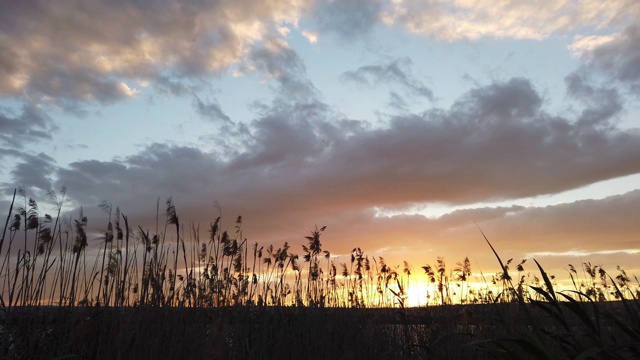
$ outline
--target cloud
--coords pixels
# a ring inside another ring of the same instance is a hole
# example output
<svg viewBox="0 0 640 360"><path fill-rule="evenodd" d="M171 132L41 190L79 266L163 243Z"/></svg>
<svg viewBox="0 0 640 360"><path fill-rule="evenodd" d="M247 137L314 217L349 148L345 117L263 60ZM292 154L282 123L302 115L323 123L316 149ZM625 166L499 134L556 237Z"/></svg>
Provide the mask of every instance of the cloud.
<svg viewBox="0 0 640 360"><path fill-rule="evenodd" d="M377 0L330 0L328 1L317 1L311 17L315 20L320 31L327 33L335 33L341 38L347 40L353 40L368 35L376 25L380 23L380 16L383 6L383 1Z"/></svg>
<svg viewBox="0 0 640 360"><path fill-rule="evenodd" d="M231 120L228 115L225 114L221 108L219 103L215 100L211 102L204 102L196 95L194 98L194 104L195 108L199 115L205 119L212 121L221 120L224 122L230 122Z"/></svg>
<svg viewBox="0 0 640 360"><path fill-rule="evenodd" d="M305 37L309 42L309 43L313 44L317 43L318 39L318 34L315 32L307 30L303 30L301 33L303 37Z"/></svg>
<svg viewBox="0 0 640 360"><path fill-rule="evenodd" d="M434 98L432 90L416 79L411 70L412 62L410 58L400 58L386 64L363 66L354 71L349 71L342 74L341 79L345 81L351 82L365 86L371 86L379 84L383 84L396 85L410 95L423 97L433 101Z"/></svg>
<svg viewBox="0 0 640 360"><path fill-rule="evenodd" d="M592 261L603 266L613 274L617 264L631 273L640 273L637 261L639 224L635 220L640 213L635 204L640 200L640 190L625 194L597 200L586 200L542 208L518 206L489 208L483 207L455 211L436 219L429 219L419 215L398 215L387 218L376 218L364 212L356 216L346 217L344 221L324 221L330 224L327 233L347 239L352 243L343 245L338 241L331 243L332 247L348 248L348 245L365 244L369 254L380 249L389 249L379 253L398 265L402 259L409 261L414 267L433 262L437 256L444 256L448 264L459 261L467 254L472 261L475 276L482 270L490 278L491 269L498 269L498 263L479 230L486 235L504 261L511 258L518 262L522 259L529 259L529 265L525 265L526 272L538 273L529 257L536 257L546 270L562 279L568 279L567 264L573 264L580 268L582 262Z"/></svg>
<svg viewBox="0 0 640 360"><path fill-rule="evenodd" d="M52 135L58 128L50 117L38 107L30 104L23 104L20 114L16 114L10 109L4 109L0 106L0 146L6 146L18 149L23 149L36 142L50 140L52 139Z"/></svg>
<svg viewBox="0 0 640 360"><path fill-rule="evenodd" d="M597 87L591 84L588 75L583 71L578 71L568 75L565 79L567 86L567 93L572 97L581 101L586 106L577 122L578 125L585 125L589 127L596 125L609 125L611 120L623 111L623 101L616 88L608 87Z"/></svg>
<svg viewBox="0 0 640 360"><path fill-rule="evenodd" d="M610 41L595 47L586 55L587 59L587 67L597 70L612 79L628 86L633 90L640 90L640 50L637 45L640 40L640 25L636 24L626 28L623 32Z"/></svg>
<svg viewBox="0 0 640 360"><path fill-rule="evenodd" d="M164 200L172 195L181 219L205 226L220 214L215 202L221 205L225 228L239 214L245 219L244 235L252 242L278 245L287 240L293 245L303 243L305 234L316 226L329 226L322 239L326 249L335 254L346 254L355 246L361 246L369 255L382 256L392 263L407 259L415 267L444 255L451 264L464 248L484 270L497 267L475 224L479 225L505 259L546 251L559 254L575 251L586 253L636 248L638 191L617 197L539 208L518 206L459 210L433 220L419 215L376 216L375 207L404 207L417 203L440 202L468 204L495 199L513 199L561 191L640 171L640 142L637 135L608 126L580 122L580 113L574 120L551 115L544 111L544 100L527 79L516 78L471 89L449 108L396 117L383 127L343 118L316 99L309 102L275 102L263 109L242 135L244 146L228 153L207 152L194 147L153 144L135 154L113 161L82 160L60 168L44 155L27 157L11 174L15 183L42 189L66 185L73 204L83 205L94 226L100 227L101 215L95 206L104 199L121 208L133 224L155 228L156 204L160 200L159 217L163 223ZM556 256L543 258L554 272L581 259ZM632 263L615 254L596 256L606 265L619 263L629 270ZM575 92L591 96L585 84L575 84Z"/></svg>
<svg viewBox="0 0 640 360"><path fill-rule="evenodd" d="M568 47L572 54L577 57L582 57L587 55L591 52L596 48L611 41L616 39L616 36L612 35L589 35L591 36L575 35L572 43Z"/></svg>
<svg viewBox="0 0 640 360"><path fill-rule="evenodd" d="M475 88L460 98L448 109L438 109L421 114L397 116L384 126L372 126L368 123L341 118L320 101L284 103L275 102L248 127L244 147L231 154L208 153L196 148L155 144L132 156L116 161L79 161L57 171L56 187L67 185L70 195L82 204L96 204L105 198L133 215L147 218L157 199L175 195L174 201L184 204L184 218L206 222L211 215L201 215L218 201L230 216L243 215L250 223L255 234L277 234L291 222L306 227L331 222L332 226L346 217L375 217L374 207L402 207L413 203L438 202L465 204L500 199L513 199L557 192L640 171L640 142L637 135L611 127L590 126L577 120L552 116L543 110L543 100L527 79L515 78L508 81ZM521 210L514 207L481 216L504 216Z"/></svg>
<svg viewBox="0 0 640 360"><path fill-rule="evenodd" d="M487 86L479 87L471 90L452 106L455 113L465 114L468 118L474 118L480 121L514 122L525 121L540 114L542 99L534 88L530 81L524 78L513 78L508 81L503 83L494 83Z"/></svg>
<svg viewBox="0 0 640 360"><path fill-rule="evenodd" d="M640 190L599 200L586 200L542 208L517 206L458 210L436 219L429 219L419 215L398 215L387 218L374 218L371 213L362 212L346 218L344 222L337 221L331 222L332 230L357 243L369 243L368 238L372 238L371 248L382 248L389 239L398 239L397 243L424 256L459 254L462 247L472 258L488 260L494 267L496 261L480 232L478 225L502 256L524 256L532 254L542 256L541 252L573 257L572 261L579 260L577 254L584 254L585 261L591 256L601 259L603 255L613 255L617 253L638 250L637 235L640 226L635 220L640 213L635 204L640 198ZM406 253L402 256L412 256Z"/></svg>
<svg viewBox="0 0 640 360"><path fill-rule="evenodd" d="M185 3L178 1L152 1L142 2L93 0L80 5L70 2L51 3L46 1L8 2L1 4L0 13L0 96L22 97L26 93L29 97L48 99L55 102L96 102L105 104L135 96L138 82L160 83L163 87L187 79L197 81L201 76L215 75L242 61L250 47L276 31L273 24L295 22L308 5L302 0L265 1L258 4L252 1L204 1Z"/></svg>
<svg viewBox="0 0 640 360"><path fill-rule="evenodd" d="M205 225L219 214L215 202L221 204L224 220L244 216L248 240L274 244L301 240L313 226L329 225L324 236L328 250L344 254L357 245L370 252L391 247L395 257L410 256L412 262L432 262L436 255L460 254L461 247L480 259L495 262L475 226L476 222L509 257L546 252L568 255L573 251L602 254L607 249L626 251L636 245L638 192L602 200L542 208L510 207L461 210L433 220L415 214L376 218L376 207L400 208L419 203L473 204L477 202L550 194L617 177L640 172L640 133L617 128L614 122L624 105L620 92L610 84L598 84L587 71L595 69L630 87L637 86L638 30L633 26L614 38L577 38L572 49L581 52L586 66L565 78L569 100L582 106L577 114L559 115L549 113L546 100L527 78L517 78L475 86L447 108L434 108L421 113L409 113L413 98L434 100L433 91L415 76L410 58L370 64L343 74L342 79L365 87L388 86L390 105L403 112L381 124L349 119L329 107L308 77L305 63L283 38L305 15L318 16L317 28L299 30L311 41L330 32L349 42L371 33L380 21L423 35L452 40L494 37L538 39L587 26L620 26L639 13L636 1L620 0L598 8L596 0L548 2L432 1L333 1L314 4L298 0L254 2L248 1L186 3L174 1L129 2L93 1L85 3L7 2L0 5L0 96L21 99L25 104L20 111L0 109L0 156L12 157L17 164L6 173L12 180L4 186L25 185L31 194L66 185L73 204L85 206L94 225L100 216L95 206L104 199L121 208L135 225L153 226L157 201L173 196L181 219ZM87 159L59 166L48 154L29 154L27 144L50 140L57 127L42 109L32 104L51 104L82 115L85 103L104 105L138 96L148 89L165 94L193 97L193 107L203 117L220 125L199 138L217 141L215 150L156 143L128 156L108 161ZM271 103L253 103L254 121L234 122L217 100L197 94L213 77L231 70L261 73L275 92Z"/></svg>
<svg viewBox="0 0 640 360"><path fill-rule="evenodd" d="M289 47L287 43L282 40L276 39L272 39L262 44L254 47L250 53L248 59L248 68L261 71L265 74L265 76L276 81L279 87L278 89L281 100L287 99L293 101L304 102L308 99L314 99L318 94L316 89L307 77L305 64L295 51Z"/></svg>
<svg viewBox="0 0 640 360"><path fill-rule="evenodd" d="M408 111L409 109L409 104L405 101L404 97L393 91L391 91L389 95L390 98L388 102L388 105L392 108L402 111Z"/></svg>
<svg viewBox="0 0 640 360"><path fill-rule="evenodd" d="M0 7L0 96L51 102L72 113L83 115L80 103L108 104L138 96L148 84L155 90L181 95L200 83L203 77L216 76L244 63L248 59L269 68L268 58L273 55L286 56L285 44L277 44L284 24L299 28L299 19L306 17L317 20L318 32L336 32L342 38L351 40L367 34L384 18L387 24L395 24L413 32L452 40L485 36L524 38L540 38L552 33L582 26L606 26L627 23L629 19L640 14L640 5L634 0L618 0L601 7L601 1L591 0L532 3L517 1L508 1L497 4L488 0L471 2L419 1L410 0L387 3L376 0L327 1L314 3L308 0L240 1L203 1L187 4L177 1L155 1L141 2L93 0L78 6L70 2L55 3L34 0L27 2L5 2ZM611 42L621 46L625 42L631 52L634 36L630 29L627 37ZM621 66L617 77L623 79L634 73L631 65ZM607 56L602 54L595 57L606 63ZM313 34L309 29L301 29L306 35ZM629 63L620 58L621 65Z"/></svg>
<svg viewBox="0 0 640 360"><path fill-rule="evenodd" d="M541 109L541 98L526 79L513 79L509 81L474 89L460 99L448 110L433 111L420 115L398 116L383 128L372 128L364 123L338 119L322 103L294 104L290 106L275 106L250 126L250 141L244 151L226 163L218 163L205 154L193 149L189 151L194 171L218 173L223 169L235 185L246 184L246 191L262 197L295 199L309 197L320 205L343 204L356 207L400 204L410 201L447 201L460 204L495 199L517 198L552 193L640 171L640 146L635 135L607 127L600 129L577 124L567 119L550 116ZM136 161L136 169L155 169L161 166L160 159L145 152L140 154L150 165ZM173 150L182 152L189 148L163 148L163 162L173 162ZM153 147L150 154L156 154L158 147ZM544 178L538 174L556 174ZM325 189L331 189L330 194L324 194Z"/></svg>
<svg viewBox="0 0 640 360"><path fill-rule="evenodd" d="M634 0L620 0L608 2L605 7L600 0L549 0L533 2L513 0L497 2L490 0L452 2L443 0L426 1L416 0L400 0L393 2L383 15L383 21L389 25L398 25L411 32L446 40L475 39L486 37L524 39L541 39L555 33L562 33L588 26L600 27L622 25L634 20L640 13L640 4Z"/></svg>
<svg viewBox="0 0 640 360"><path fill-rule="evenodd" d="M24 188L27 192L36 196L42 196L52 189L53 179L58 169L56 162L53 158L44 153L40 153L36 155L25 153L13 154L17 160L17 164L13 168L10 173L13 184L2 184L8 188L19 187Z"/></svg>
<svg viewBox="0 0 640 360"><path fill-rule="evenodd" d="M610 251L625 252L629 250L638 249L637 234L638 225L634 224L634 220L640 213L634 204L640 199L640 191L636 190L629 193L610 197L600 200L584 200L573 203L537 208L526 208L507 219L485 224L491 233L510 234L518 234L518 242L514 244L515 249L529 253L544 252L560 253L568 251L591 253ZM572 239L566 242L558 239Z"/></svg>
<svg viewBox="0 0 640 360"><path fill-rule="evenodd" d="M315 171L307 176L312 182L306 190L309 197L312 192L321 204L328 206L337 198L346 204L359 204L363 207L408 202L447 202L460 204L491 200L518 198L553 193L582 186L597 181L638 172L640 148L636 135L615 130L583 127L570 120L549 115L540 108L541 100L528 81L521 79L513 79L505 83L494 84L473 90L459 100L447 111L434 110L421 115L396 116L387 127L357 131L349 137L336 138L322 157L313 162ZM321 195L324 189L331 189L332 196Z"/></svg>

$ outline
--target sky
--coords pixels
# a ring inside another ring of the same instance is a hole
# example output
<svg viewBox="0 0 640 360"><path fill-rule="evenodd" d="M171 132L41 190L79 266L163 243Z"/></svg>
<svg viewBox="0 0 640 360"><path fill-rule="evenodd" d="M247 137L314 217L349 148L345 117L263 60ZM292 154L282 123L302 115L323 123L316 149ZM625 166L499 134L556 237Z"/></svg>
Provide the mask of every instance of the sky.
<svg viewBox="0 0 640 360"><path fill-rule="evenodd" d="M415 272L441 255L450 267L469 256L474 273L494 274L499 267L480 232L480 228L504 259L535 259L560 277L568 277L566 264L599 263L615 275L617 265L640 275L640 11L638 0L455 0L419 0L111 1L29 1L0 1L0 215L6 214L14 189L21 187L50 213L46 192L67 187L64 213L75 214L82 205L96 240L108 217L97 206L104 199L127 215L130 223L151 229L154 225L157 203L172 197L181 221L206 227L222 212L224 228L232 229L237 215L243 216L243 233L250 243L282 245L287 240L300 254L305 238L315 227L327 226L322 236L323 249L343 258L356 246L393 264L411 263Z"/></svg>

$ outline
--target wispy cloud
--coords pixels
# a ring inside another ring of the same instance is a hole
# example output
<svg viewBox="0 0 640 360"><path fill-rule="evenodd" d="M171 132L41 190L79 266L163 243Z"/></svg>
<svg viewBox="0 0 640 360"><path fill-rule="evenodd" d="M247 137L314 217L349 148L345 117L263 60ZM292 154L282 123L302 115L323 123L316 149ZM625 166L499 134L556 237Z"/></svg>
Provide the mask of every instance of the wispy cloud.
<svg viewBox="0 0 640 360"><path fill-rule="evenodd" d="M231 120L228 115L225 114L221 108L220 104L216 100L210 101L204 101L200 99L196 94L194 97L194 105L198 114L207 120L212 121L216 121L220 120L224 122L230 122Z"/></svg>
<svg viewBox="0 0 640 360"><path fill-rule="evenodd" d="M362 66L356 70L343 73L340 77L345 81L351 82L365 86L371 86L380 84L395 85L410 96L418 96L423 97L429 100L434 100L434 96L432 90L421 82L412 72L412 59L406 58L400 58L388 63Z"/></svg>
<svg viewBox="0 0 640 360"><path fill-rule="evenodd" d="M290 48L286 42L280 39L271 39L264 43L253 47L248 57L248 62L250 69L261 71L268 78L274 79L278 85L278 91L282 96L295 101L306 101L306 99L313 99L317 96L317 91L307 77L305 64L294 50Z"/></svg>

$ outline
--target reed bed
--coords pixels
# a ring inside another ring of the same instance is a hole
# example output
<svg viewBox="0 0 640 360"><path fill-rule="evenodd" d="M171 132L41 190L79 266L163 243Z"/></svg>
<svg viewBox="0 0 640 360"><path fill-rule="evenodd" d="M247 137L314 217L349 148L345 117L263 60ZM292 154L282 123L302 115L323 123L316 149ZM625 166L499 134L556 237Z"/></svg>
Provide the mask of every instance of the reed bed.
<svg viewBox="0 0 640 360"><path fill-rule="evenodd" d="M221 230L221 216L215 217L206 230L201 232L200 225L182 223L172 199L167 199L161 212L159 201L156 208L156 224L152 230L129 224L128 216L107 202L98 205L104 214L104 224L97 239L89 239L88 220L81 208L76 216L61 216L65 193L64 189L58 194L50 193L51 201L56 204L55 216L40 214L38 203L21 191L25 207L16 206L16 192L11 204L0 243L0 284L0 306L6 310L16 306L50 305L73 307L81 306L186 307L271 306L334 307L364 308L375 307L405 307L412 268L406 261L403 267L388 265L383 257L371 257L358 247L354 248L345 262L322 247L321 236L326 227L314 228L304 239L301 256L286 242L278 247L249 242L242 234L242 217L236 217L233 230ZM470 291L456 299L453 288L467 285L471 271L468 258L452 269L447 269L442 258L438 258L436 266L423 265L434 290L429 304L450 304L454 302L489 302L494 300L488 293ZM201 238L202 233L208 234L206 239Z"/></svg>
<svg viewBox="0 0 640 360"><path fill-rule="evenodd" d="M88 221L81 208L76 216L61 216L66 190L49 194L56 215L41 214L37 202L20 190L15 190L0 242L0 358L15 359L73 358L298 358L365 358L413 359L434 358L640 358L640 304L638 300L638 284L619 267L614 278L600 266L587 263L568 267L573 290L558 291L554 276L547 273L534 258L536 276L524 270L526 259L511 268L513 259L503 261L485 236L501 268L480 289L469 286L472 270L468 257L448 268L443 257L421 267L432 290L424 308L407 308L407 292L413 269L406 261L402 266L389 266L382 257L371 257L357 246L344 262L322 247L321 237L326 227L315 228L304 237L301 257L289 244L262 246L243 237L242 217L236 217L232 231L221 229L221 216L215 217L206 229L207 237L202 239L199 225L181 222L171 197L156 207L156 224L152 230L133 225L121 210L104 201L97 206L105 213L98 248L89 250Z"/></svg>

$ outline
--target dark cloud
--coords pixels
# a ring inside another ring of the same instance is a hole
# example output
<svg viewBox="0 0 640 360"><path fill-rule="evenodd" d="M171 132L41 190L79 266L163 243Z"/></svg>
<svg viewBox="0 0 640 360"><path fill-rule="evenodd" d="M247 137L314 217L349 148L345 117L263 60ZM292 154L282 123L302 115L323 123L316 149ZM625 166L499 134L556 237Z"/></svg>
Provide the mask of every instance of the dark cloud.
<svg viewBox="0 0 640 360"><path fill-rule="evenodd" d="M155 144L150 146L144 151L129 157L124 161L114 161L110 162L90 160L71 163L68 168L60 170L58 174L58 184L66 186L72 192L76 193L75 197L80 203L95 204L106 199L123 205L131 205L132 210L139 209L138 200L168 196L174 193L191 194L210 186L208 173L217 176L218 172L216 158L197 149L185 147L171 147L167 145Z"/></svg>
<svg viewBox="0 0 640 360"><path fill-rule="evenodd" d="M276 106L252 124L251 141L244 153L240 155L230 163L231 169L261 169L265 172L273 174L281 173L283 175L296 172L296 168L300 168L301 174L310 163L318 160L334 140L332 135L341 136L335 133L340 131L326 121L329 114L325 105L318 102L312 102L287 106Z"/></svg>
<svg viewBox="0 0 640 360"><path fill-rule="evenodd" d="M640 24L635 24L626 28L622 34L613 40L595 48L592 52L588 65L606 74L616 81L627 85L637 93L640 89L640 47L637 46L640 41Z"/></svg>
<svg viewBox="0 0 640 360"><path fill-rule="evenodd" d="M215 122L220 120L224 122L230 122L231 120L228 115L225 114L221 108L219 103L215 100L206 102L202 100L196 95L194 98L194 105L196 110L200 116L204 119Z"/></svg>
<svg viewBox="0 0 640 360"><path fill-rule="evenodd" d="M16 114L9 109L4 109L0 107L0 145L21 149L29 147L31 143L43 141L51 140L53 134L58 128L50 117L38 107L28 104L23 104L20 114Z"/></svg>
<svg viewBox="0 0 640 360"><path fill-rule="evenodd" d="M262 45L254 47L249 57L249 64L256 69L261 71L277 82L280 99L297 102L305 102L315 99L319 93L307 77L305 64L295 51L282 41L274 39Z"/></svg>
<svg viewBox="0 0 640 360"><path fill-rule="evenodd" d="M316 20L321 31L327 33L336 33L341 39L351 40L365 36L380 22L380 18L383 7L383 2L379 0L342 0L338 1L318 1L312 15Z"/></svg>
<svg viewBox="0 0 640 360"><path fill-rule="evenodd" d="M228 216L243 215L251 226L250 234L280 241L278 235L293 223L305 229L318 225L333 225L352 216L356 222L373 217L373 207L401 207L416 203L435 202L466 204L497 199L512 199L559 192L603 180L640 172L640 142L636 134L623 132L612 127L588 126L576 120L551 116L542 109L542 99L527 80L518 78L474 89L463 96L449 109L434 110L423 114L397 117L384 127L373 127L366 123L342 119L320 102L275 104L250 125L246 145L234 155L205 152L199 149L156 144L119 162L80 161L58 171L56 186L67 185L70 195L80 203L95 204L106 198L135 217L149 219L157 201L173 195L185 218L207 223L215 210L213 201L218 201ZM510 217L525 210L521 208L505 208L483 213L474 212L475 221L491 222L491 218ZM442 226L456 227L458 223L472 223L472 216L454 214L441 220ZM422 239L416 233L406 234L415 241Z"/></svg>
<svg viewBox="0 0 640 360"><path fill-rule="evenodd" d="M364 130L346 139L337 138L323 158L315 162L318 172L310 176L315 185L311 189L330 189L346 203L362 203L368 206L409 201L441 201L457 203L469 203L491 199L517 198L556 192L619 176L636 173L639 169L637 135L609 129L585 128L572 120L551 116L541 109L542 100L529 82L523 79L514 79L507 82L494 84L472 90L446 111L436 110L420 115L395 117L387 127L369 131Z"/></svg>
<svg viewBox="0 0 640 360"><path fill-rule="evenodd" d="M345 72L340 76L343 80L366 86L371 86L381 84L399 86L401 90L410 95L423 97L433 101L434 98L432 90L416 79L411 70L412 62L410 58L400 58L386 64L378 65L371 65L363 66L354 71Z"/></svg>
<svg viewBox="0 0 640 360"><path fill-rule="evenodd" d="M454 103L452 115L457 116L458 114L463 115L465 119L474 118L478 121L487 122L520 122L528 120L541 114L542 99L529 80L522 78L513 78L504 83L495 83L488 86L480 87L473 89L460 100Z"/></svg>
<svg viewBox="0 0 640 360"><path fill-rule="evenodd" d="M18 163L13 168L10 173L12 184L2 184L8 188L20 187L25 189L29 193L42 196L52 189L53 181L58 169L56 162L53 158L43 153L35 155L24 153L19 154L14 154Z"/></svg>
<svg viewBox="0 0 640 360"><path fill-rule="evenodd" d="M608 125L613 118L622 112L623 108L623 101L616 88L608 87L597 87L589 83L588 76L582 71L577 71L564 78L567 85L567 91L570 96L581 101L587 107L583 110L578 122L579 125L584 125L588 127L596 125Z"/></svg>

